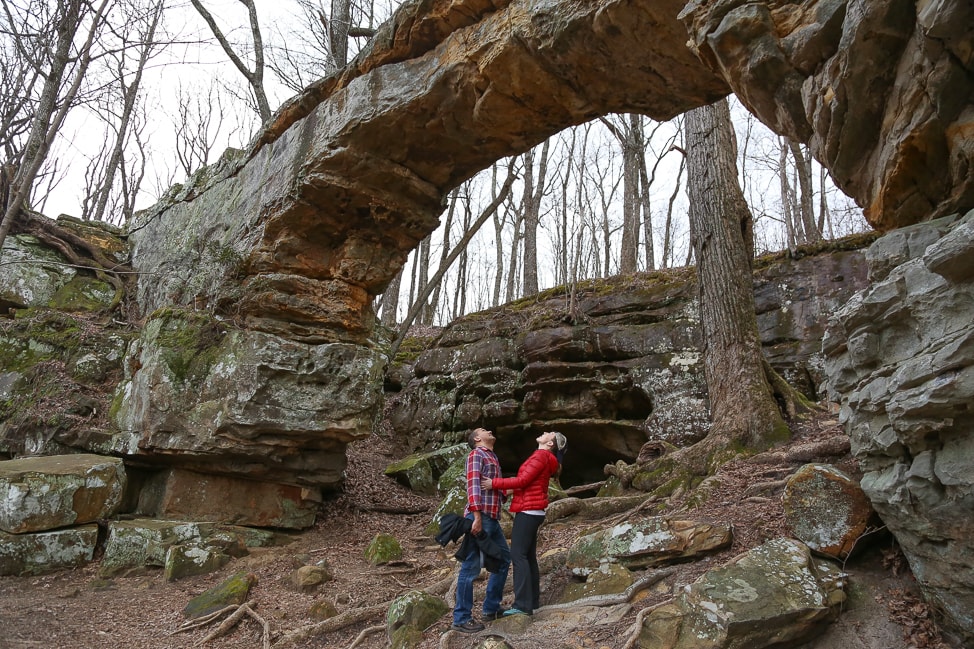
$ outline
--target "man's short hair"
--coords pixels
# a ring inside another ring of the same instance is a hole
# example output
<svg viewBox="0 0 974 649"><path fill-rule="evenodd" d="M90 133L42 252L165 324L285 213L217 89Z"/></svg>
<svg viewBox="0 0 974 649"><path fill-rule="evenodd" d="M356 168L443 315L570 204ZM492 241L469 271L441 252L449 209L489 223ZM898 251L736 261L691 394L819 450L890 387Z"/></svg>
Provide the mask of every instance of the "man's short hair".
<svg viewBox="0 0 974 649"><path fill-rule="evenodd" d="M476 449L479 435L479 428L473 430L468 434L467 439L468 446L472 449Z"/></svg>

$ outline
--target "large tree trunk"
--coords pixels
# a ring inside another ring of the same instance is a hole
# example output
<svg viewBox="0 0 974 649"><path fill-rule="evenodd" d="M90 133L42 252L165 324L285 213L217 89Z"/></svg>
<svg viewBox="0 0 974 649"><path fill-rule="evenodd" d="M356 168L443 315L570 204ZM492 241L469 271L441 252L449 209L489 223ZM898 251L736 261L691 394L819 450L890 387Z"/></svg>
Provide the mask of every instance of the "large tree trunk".
<svg viewBox="0 0 974 649"><path fill-rule="evenodd" d="M711 406L712 426L707 438L698 444L700 449L688 454L695 468L711 472L715 465L743 448L761 450L787 439L789 431L782 417L766 372L756 319L751 266L752 253L751 214L739 186L736 162L736 144L726 99L691 111L686 116L688 163L688 183L692 242L697 262L701 326L703 336L705 373Z"/></svg>
<svg viewBox="0 0 974 649"><path fill-rule="evenodd" d="M720 446L738 440L750 449L764 449L788 435L765 371L755 312L751 266L753 243L751 236L751 214L739 186L736 161L736 144L726 100L687 112L688 182L692 239L698 269L701 326L704 339L704 361L713 423L709 438L715 438Z"/></svg>

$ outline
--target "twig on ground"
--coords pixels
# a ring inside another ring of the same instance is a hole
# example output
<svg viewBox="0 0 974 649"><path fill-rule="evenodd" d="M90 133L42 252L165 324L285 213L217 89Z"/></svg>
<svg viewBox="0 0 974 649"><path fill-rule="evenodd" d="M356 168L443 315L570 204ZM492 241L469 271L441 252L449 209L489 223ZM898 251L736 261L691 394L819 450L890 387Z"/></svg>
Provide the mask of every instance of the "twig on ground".
<svg viewBox="0 0 974 649"><path fill-rule="evenodd" d="M270 649L270 624L260 616L247 604L243 603L238 606L229 606L205 617L205 618L190 625L185 625L176 631L179 632L199 627L213 621L225 612L234 611L215 630L198 642L193 646L199 647L226 634L244 617L249 615L262 626L262 649Z"/></svg>

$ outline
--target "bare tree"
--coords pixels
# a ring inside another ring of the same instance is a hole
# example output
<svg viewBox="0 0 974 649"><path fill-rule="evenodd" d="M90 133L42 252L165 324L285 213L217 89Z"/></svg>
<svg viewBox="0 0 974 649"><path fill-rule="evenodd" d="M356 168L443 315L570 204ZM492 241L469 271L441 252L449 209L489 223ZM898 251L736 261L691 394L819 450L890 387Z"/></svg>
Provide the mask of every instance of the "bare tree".
<svg viewBox="0 0 974 649"><path fill-rule="evenodd" d="M794 160L795 166L795 173L800 194L798 204L804 237L803 244L822 240L821 228L816 224L813 207L812 160L810 150L791 138L787 138L788 147Z"/></svg>
<svg viewBox="0 0 974 649"><path fill-rule="evenodd" d="M425 288L420 292L403 322L398 336L391 346L390 357L395 356L409 328L433 290L433 286L442 281L443 277L457 257L462 253L479 230L506 199L516 178L516 172L514 164L509 164L507 176L498 193L476 220L466 230L464 234L450 253L444 260Z"/></svg>
<svg viewBox="0 0 974 649"><path fill-rule="evenodd" d="M25 204L53 142L74 102L85 79L94 54L94 45L105 24L105 13L112 0L101 0L94 6L83 0L66 0L56 3L52 13L48 13L49 4L41 0L26 0L22 5L10 0L4 0L2 4L3 16L18 53L33 66L42 81L24 146L14 148L13 158L4 163L9 177L6 202L0 227L0 247L11 229L14 220Z"/></svg>
<svg viewBox="0 0 974 649"><path fill-rule="evenodd" d="M353 48L354 39L369 39L376 33L376 18L373 4L370 0L358 5L348 0L334 0L329 3L330 10L326 10L325 0L295 0L301 17L293 23L298 24L298 29L290 29L286 34L279 30L278 43L269 49L268 66L283 84L298 93L316 79L330 75L347 64Z"/></svg>
<svg viewBox="0 0 974 649"><path fill-rule="evenodd" d="M524 257L522 267L523 282L522 291L522 296L538 294L537 232L539 223L542 200L546 192L548 158L551 139L547 139L542 146L538 163L538 176L534 177L534 150L529 150L523 154L524 166L524 172L522 204L524 212Z"/></svg>
<svg viewBox="0 0 974 649"><path fill-rule="evenodd" d="M251 46L253 51L253 70L248 66L234 49L227 37L218 25L213 17L200 0L190 0L193 6L207 24L212 34L233 64L243 76L249 85L253 97L255 110L260 117L261 121L266 121L272 116L264 85L264 45L254 0L237 0L247 9L250 23Z"/></svg>
<svg viewBox="0 0 974 649"><path fill-rule="evenodd" d="M619 272L624 274L634 273L637 269L638 250L639 242L640 202L639 198L640 160L644 155L641 116L634 114L619 117L618 124L608 118L600 118L602 122L619 143L622 151L623 217Z"/></svg>
<svg viewBox="0 0 974 649"><path fill-rule="evenodd" d="M114 127L114 142L106 159L93 194L94 204L91 210L83 210L83 218L104 220L117 175L122 175L123 186L123 206L134 205L135 196L141 183L141 174L135 184L131 175L125 173L124 153L131 132L145 67L158 46L155 36L163 14L164 2L159 0L145 13L136 13L126 20L122 29L115 30L121 41L112 69L121 99L121 110L117 116L118 122ZM135 66L128 80L128 57L135 53ZM125 220L125 216L132 213L127 208L119 221ZM110 109L107 105L103 114L109 114Z"/></svg>

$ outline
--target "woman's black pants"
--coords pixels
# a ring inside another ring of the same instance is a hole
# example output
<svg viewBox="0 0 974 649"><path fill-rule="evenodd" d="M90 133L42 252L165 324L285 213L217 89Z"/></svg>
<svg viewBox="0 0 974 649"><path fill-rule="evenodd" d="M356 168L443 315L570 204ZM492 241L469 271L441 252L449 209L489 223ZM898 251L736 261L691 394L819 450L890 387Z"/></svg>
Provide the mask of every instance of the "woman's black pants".
<svg viewBox="0 0 974 649"><path fill-rule="evenodd" d="M511 539L511 549L515 598L514 607L529 614L540 607L540 574L537 559L537 541L538 531L544 520L545 516L516 512L514 520Z"/></svg>

